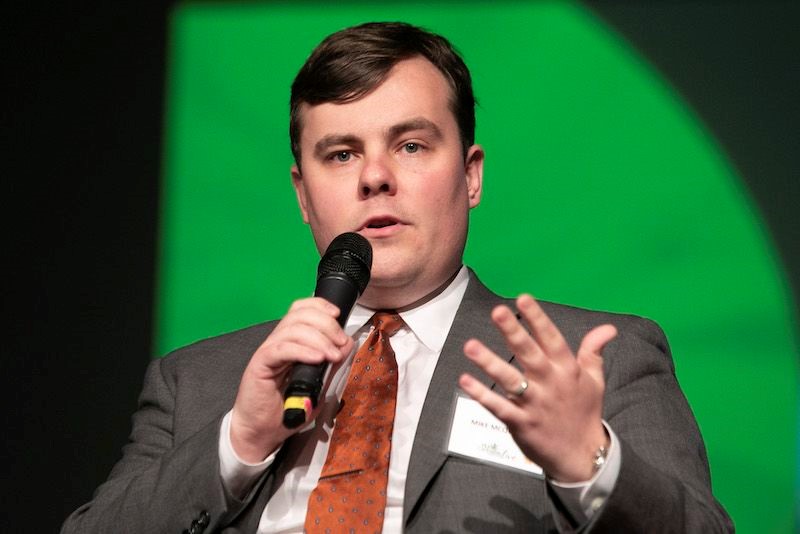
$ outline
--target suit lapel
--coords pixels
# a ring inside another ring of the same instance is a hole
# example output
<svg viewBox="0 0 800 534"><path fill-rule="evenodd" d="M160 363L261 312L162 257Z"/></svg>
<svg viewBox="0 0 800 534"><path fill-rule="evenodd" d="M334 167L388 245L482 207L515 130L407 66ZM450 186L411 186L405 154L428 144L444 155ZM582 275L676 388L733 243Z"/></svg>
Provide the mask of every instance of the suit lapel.
<svg viewBox="0 0 800 534"><path fill-rule="evenodd" d="M490 313L493 307L505 301L490 291L478 280L474 272L470 271L470 281L437 363L425 401L414 440L407 476L403 510L404 524L407 524L425 490L447 458L446 441L451 422L453 402L459 376L466 372L483 382L491 388L494 384L473 364L463 354L463 345L469 339L475 337L499 354L504 354L510 359L502 337L490 322Z"/></svg>

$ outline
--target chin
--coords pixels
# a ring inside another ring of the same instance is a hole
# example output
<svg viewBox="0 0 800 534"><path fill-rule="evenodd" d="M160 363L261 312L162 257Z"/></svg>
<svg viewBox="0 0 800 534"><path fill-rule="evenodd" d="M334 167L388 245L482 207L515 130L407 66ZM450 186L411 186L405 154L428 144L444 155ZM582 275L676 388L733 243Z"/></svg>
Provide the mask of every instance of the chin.
<svg viewBox="0 0 800 534"><path fill-rule="evenodd" d="M413 278L409 276L401 271L387 270L381 270L373 269L371 273L369 285L370 288L396 288L406 286Z"/></svg>
<svg viewBox="0 0 800 534"><path fill-rule="evenodd" d="M385 251L374 250L373 264L371 270L371 280L382 285L396 286L404 284L419 277L420 273L424 270L424 266L420 265L415 259L408 254L391 254L381 253Z"/></svg>

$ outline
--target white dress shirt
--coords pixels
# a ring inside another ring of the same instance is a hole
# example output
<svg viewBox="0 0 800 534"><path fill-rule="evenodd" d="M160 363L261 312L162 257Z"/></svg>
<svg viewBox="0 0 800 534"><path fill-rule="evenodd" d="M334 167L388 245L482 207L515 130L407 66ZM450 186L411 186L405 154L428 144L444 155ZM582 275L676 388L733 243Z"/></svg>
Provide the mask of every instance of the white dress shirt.
<svg viewBox="0 0 800 534"><path fill-rule="evenodd" d="M383 532L388 533L402 532L402 513L406 476L416 429L435 367L469 281L469 271L464 266L444 291L418 307L399 313L405 324L390 340L398 365L398 386L396 412L393 432ZM264 509L258 529L258 534L285 533L302 533L310 494L316 485L328 452L328 439L346 382L353 354L367 338L371 327L368 323L375 311L356 304L345 326L345 332L356 340L353 351L342 364L331 368L327 377L319 415L293 441L293 448L279 467L276 490ZM606 463L590 482L579 484L559 484L551 481L551 485L575 519L581 522L591 517L612 490L619 471L620 455L615 435L609 430L612 442ZM236 497L242 498L255 481L273 462L277 453L256 464L245 463L235 454L230 441L230 412L223 418L219 445L221 476L226 489Z"/></svg>

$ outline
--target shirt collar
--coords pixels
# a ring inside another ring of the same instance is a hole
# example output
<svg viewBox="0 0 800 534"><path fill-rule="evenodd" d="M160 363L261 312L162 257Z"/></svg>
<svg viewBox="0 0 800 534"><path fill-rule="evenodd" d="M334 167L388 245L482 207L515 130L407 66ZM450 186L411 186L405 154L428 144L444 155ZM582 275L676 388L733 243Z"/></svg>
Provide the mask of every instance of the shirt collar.
<svg viewBox="0 0 800 534"><path fill-rule="evenodd" d="M435 352L441 352L447 336L469 282L469 271L463 264L460 270L448 286L436 296L417 307L401 312L400 315L406 325L427 348ZM345 331L348 335L352 336L366 324L376 311L357 304L356 303L346 324Z"/></svg>

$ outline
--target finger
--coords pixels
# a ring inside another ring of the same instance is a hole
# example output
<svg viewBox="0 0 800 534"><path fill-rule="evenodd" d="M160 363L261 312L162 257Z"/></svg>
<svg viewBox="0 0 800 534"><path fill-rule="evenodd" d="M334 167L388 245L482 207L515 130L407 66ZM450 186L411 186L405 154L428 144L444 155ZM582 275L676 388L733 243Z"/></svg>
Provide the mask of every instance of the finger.
<svg viewBox="0 0 800 534"><path fill-rule="evenodd" d="M525 416L524 411L520 406L491 390L475 378L468 374L463 374L459 379L459 385L466 393L508 426L510 428L518 426L518 422Z"/></svg>
<svg viewBox="0 0 800 534"><path fill-rule="evenodd" d="M296 327L301 325L314 329L329 339L335 346L340 347L346 344L350 338L343 330L336 319L330 314L330 310L321 308L318 306L307 306L297 308L290 312L279 324L275 329L275 333L283 333Z"/></svg>
<svg viewBox="0 0 800 534"><path fill-rule="evenodd" d="M300 310L309 309L315 309L327 313L335 318L339 316L340 312L339 308L330 302L320 297L308 297L310 298L301 299L294 301L291 305L287 313L295 312Z"/></svg>
<svg viewBox="0 0 800 534"><path fill-rule="evenodd" d="M320 327L316 325L297 324L287 333L286 340L290 340L295 342L302 346L318 350L324 353L327 359L331 359L337 361L347 355L353 343L352 339L341 331L338 324L334 325L335 330L331 331L326 331L326 327Z"/></svg>
<svg viewBox="0 0 800 534"><path fill-rule="evenodd" d="M335 318L339 316L340 312L339 308L334 304L323 298L319 297L311 297L307 298L301 299L292 302L286 315L302 310L315 309L330 315Z"/></svg>
<svg viewBox="0 0 800 534"><path fill-rule="evenodd" d="M471 339L464 344L464 354L481 369L481 370L507 393L512 394L520 388L520 384L526 380L522 373L514 366L506 362L489 349L482 343L476 339Z"/></svg>
<svg viewBox="0 0 800 534"><path fill-rule="evenodd" d="M530 334L522 325L514 314L508 307L503 305L493 309L491 317L498 329L504 337L507 346L520 362L525 370L541 375L547 372L548 362L540 348Z"/></svg>
<svg viewBox="0 0 800 534"><path fill-rule="evenodd" d="M333 358L327 351L312 347L304 343L288 340L282 340L269 347L265 352L262 362L264 366L271 368L276 368L285 365L290 365L296 363L318 364Z"/></svg>
<svg viewBox="0 0 800 534"><path fill-rule="evenodd" d="M585 335L582 341L577 354L577 361L581 368L588 372L597 382L604 383L603 364L602 352L607 343L614 339L617 334L617 330L613 325L607 324L595 328Z"/></svg>
<svg viewBox="0 0 800 534"><path fill-rule="evenodd" d="M330 338L315 328L307 325L298 323L289 326L269 337L259 349L259 355L265 365L271 366L298 361L306 363L310 358L315 364L324 360L337 361L346 356L345 350L350 348L352 343L339 346L332 342Z"/></svg>
<svg viewBox="0 0 800 534"><path fill-rule="evenodd" d="M568 345L560 332L543 310L537 301L531 296L526 293L517 298L517 306L522 316L530 328L531 334L538 345L541 349L550 359L557 361L572 357L572 353Z"/></svg>

